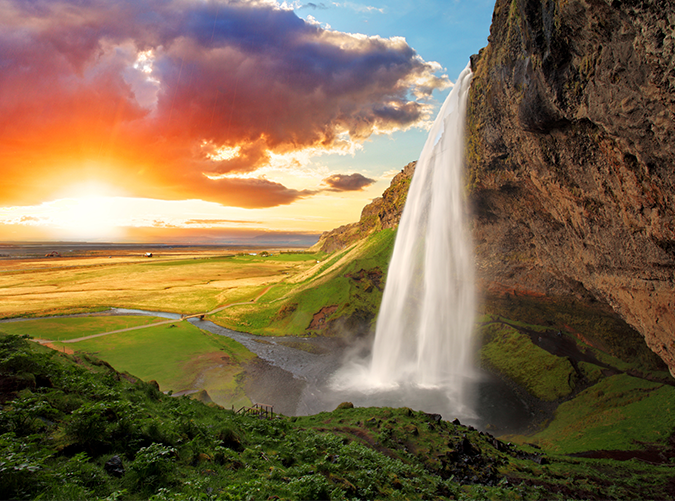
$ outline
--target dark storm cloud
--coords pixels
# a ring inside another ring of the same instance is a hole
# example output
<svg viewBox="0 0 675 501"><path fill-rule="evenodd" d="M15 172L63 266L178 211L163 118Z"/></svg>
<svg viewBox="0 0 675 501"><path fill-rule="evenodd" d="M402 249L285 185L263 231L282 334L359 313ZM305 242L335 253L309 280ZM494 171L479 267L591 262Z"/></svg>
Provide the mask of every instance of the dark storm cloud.
<svg viewBox="0 0 675 501"><path fill-rule="evenodd" d="M340 174L332 175L322 181L330 187L330 191L358 191L376 182L375 180L366 177L358 173L354 173L350 175Z"/></svg>
<svg viewBox="0 0 675 501"><path fill-rule="evenodd" d="M409 127L429 118L430 108L424 103L434 89L449 85L446 77L437 77L438 65L423 61L403 39L356 36L324 29L265 1L63 0L4 0L0 17L0 159L6 186L26 186L21 190L0 190L0 200L38 198L54 183L26 181L26 176L56 181L83 175L73 166L92 160L117 166L138 195L149 193L150 188L174 190L187 172L192 180L204 173L219 174L251 172L268 162L270 151L279 154L310 148L336 149L365 139L372 134ZM289 189L271 181L206 181L186 183L184 196L215 200L251 208L287 203L314 193ZM240 147L238 155L226 158L216 155L221 148Z"/></svg>

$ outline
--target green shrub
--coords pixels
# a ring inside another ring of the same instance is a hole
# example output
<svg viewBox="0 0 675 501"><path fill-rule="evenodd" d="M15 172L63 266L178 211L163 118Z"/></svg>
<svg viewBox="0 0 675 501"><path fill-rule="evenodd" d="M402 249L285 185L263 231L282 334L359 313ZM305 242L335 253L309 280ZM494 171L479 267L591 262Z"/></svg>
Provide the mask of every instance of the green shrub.
<svg viewBox="0 0 675 501"><path fill-rule="evenodd" d="M304 476L294 479L289 482L288 486L295 495L297 499L312 500L329 499L332 487L323 475L318 474Z"/></svg>
<svg viewBox="0 0 675 501"><path fill-rule="evenodd" d="M0 491L3 499L28 497L33 492L39 489L43 482L43 470L45 466L45 461L50 455L48 451L31 442L18 437L13 433L0 434Z"/></svg>
<svg viewBox="0 0 675 501"><path fill-rule="evenodd" d="M168 485L172 483L172 474L175 469L175 460L177 453L175 448L156 443L154 443L149 446L140 449L130 466L130 480L136 489L143 490L151 490L153 493L158 487Z"/></svg>
<svg viewBox="0 0 675 501"><path fill-rule="evenodd" d="M70 422L66 425L66 432L69 436L91 452L101 446L107 439L107 420L104 414L106 408L106 404L101 402L95 403L88 403L73 412Z"/></svg>

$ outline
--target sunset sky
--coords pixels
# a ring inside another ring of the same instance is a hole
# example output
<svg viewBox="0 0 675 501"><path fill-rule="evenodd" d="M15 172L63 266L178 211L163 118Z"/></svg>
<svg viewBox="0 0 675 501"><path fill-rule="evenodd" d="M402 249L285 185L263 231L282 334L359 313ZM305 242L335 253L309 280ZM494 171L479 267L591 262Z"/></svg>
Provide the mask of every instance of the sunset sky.
<svg viewBox="0 0 675 501"><path fill-rule="evenodd" d="M469 57L486 45L494 0L374 0L366 2L283 2L265 0L0 0L0 241L51 240L192 242L197 243L313 243L321 232L357 220L364 205L380 195L395 174L419 156L428 126Z"/></svg>

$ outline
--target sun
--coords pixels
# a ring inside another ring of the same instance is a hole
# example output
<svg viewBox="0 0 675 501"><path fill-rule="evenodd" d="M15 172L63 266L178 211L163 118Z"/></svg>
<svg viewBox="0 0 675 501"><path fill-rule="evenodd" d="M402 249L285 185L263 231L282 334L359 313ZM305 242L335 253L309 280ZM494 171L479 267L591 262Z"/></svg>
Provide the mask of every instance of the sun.
<svg viewBox="0 0 675 501"><path fill-rule="evenodd" d="M100 182L85 182L70 186L61 192L66 195L51 202L50 217L55 238L63 240L80 240L99 241L116 239L123 235L124 229L120 226L119 211L120 197L116 196L114 187Z"/></svg>

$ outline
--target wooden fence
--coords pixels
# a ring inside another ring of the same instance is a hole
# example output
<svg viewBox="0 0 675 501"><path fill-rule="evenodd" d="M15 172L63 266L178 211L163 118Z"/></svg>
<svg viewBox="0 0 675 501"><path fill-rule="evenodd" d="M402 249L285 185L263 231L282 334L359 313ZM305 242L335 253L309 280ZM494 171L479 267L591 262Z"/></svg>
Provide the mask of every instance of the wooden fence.
<svg viewBox="0 0 675 501"><path fill-rule="evenodd" d="M239 410L235 411L234 406L232 406L232 410L237 414L243 414L255 416L266 419L274 419L274 413L273 406L267 404L257 403L249 407L245 406L240 408Z"/></svg>

